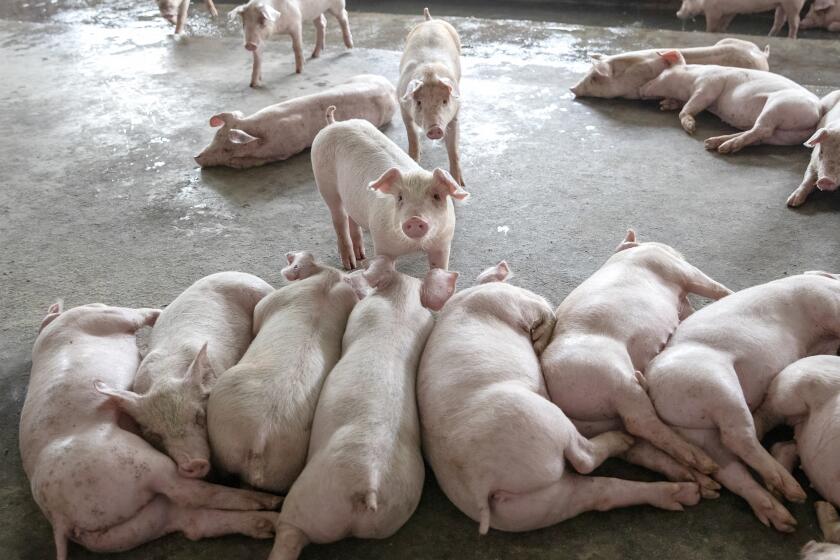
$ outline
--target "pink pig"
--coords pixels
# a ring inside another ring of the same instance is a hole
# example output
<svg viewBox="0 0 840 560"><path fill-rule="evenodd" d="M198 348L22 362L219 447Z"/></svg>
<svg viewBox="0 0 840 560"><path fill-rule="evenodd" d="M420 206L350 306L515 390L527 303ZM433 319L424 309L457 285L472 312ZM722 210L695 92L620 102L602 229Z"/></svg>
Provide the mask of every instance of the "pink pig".
<svg viewBox="0 0 840 560"><path fill-rule="evenodd" d="M789 29L789 37L795 39L798 31L801 11L806 0L683 0L680 8L677 13L677 17L684 20L703 13L706 19L706 32L724 32L736 15L764 12L775 10L775 19L769 35L776 35L787 22Z"/></svg>
<svg viewBox="0 0 840 560"><path fill-rule="evenodd" d="M646 504L675 511L700 500L697 483L644 483L611 478L580 476L573 471L587 475L609 457L629 450L634 438L620 432L607 432L590 439L583 438L563 411L549 400L538 358L547 345L556 321L548 301L529 291L504 283L510 272L504 260L479 276L478 285L455 294L442 310L421 358L417 386L424 452L443 491L461 511L477 522L482 535L491 527L505 531L527 531L549 526L587 511Z"/></svg>
<svg viewBox="0 0 840 560"><path fill-rule="evenodd" d="M840 32L840 4L835 0L816 0L811 6L807 14L801 23L801 29L818 28L823 28L833 32Z"/></svg>
<svg viewBox="0 0 840 560"><path fill-rule="evenodd" d="M805 142L805 146L813 148L810 161L801 185L788 197L787 204L792 207L798 206L804 203L807 197L816 189L823 191L836 191L840 182L840 89L825 96L821 101L821 111L823 115L816 132Z"/></svg>
<svg viewBox="0 0 840 560"><path fill-rule="evenodd" d="M181 33L186 22L190 0L156 0L161 16L171 23L175 25L175 33L176 35ZM218 16L218 12L214 4L213 0L205 0L208 10L213 17Z"/></svg>
<svg viewBox="0 0 840 560"><path fill-rule="evenodd" d="M342 120L358 118L369 121L376 127L380 127L391 121L396 108L395 87L384 77L368 74L355 76L346 82L310 95L300 97L266 107L246 118L241 111L219 113L210 118L210 127L221 127L216 133L210 145L194 158L201 167L222 165L237 168L246 168L286 159L310 147L316 135L325 126L324 115L328 107L336 105L338 115Z"/></svg>
<svg viewBox="0 0 840 560"><path fill-rule="evenodd" d="M30 481L33 497L53 527L58 560L66 560L68 538L98 553L126 550L178 530L192 539L238 533L260 538L270 538L277 513L239 510L274 509L282 499L267 494L224 487L180 477L172 460L157 451L132 430L125 417L101 395L91 389L95 380L105 380L113 387L126 390L133 381L139 360L134 331L154 323L161 311L149 309L131 309L92 304L63 311L60 304L54 304L49 310L34 346L29 388L20 419L20 449L24 470Z"/></svg>
<svg viewBox="0 0 840 560"><path fill-rule="evenodd" d="M693 312L687 293L695 293L718 300L732 292L690 264L675 250L665 244L636 242L635 234L631 229L614 254L603 266L568 295L556 311L557 324L548 347L540 358L550 398L588 435L623 428L635 436L643 438L683 464L707 474L715 470L716 466L706 453L682 439L659 419L645 390L644 369L665 345L681 320ZM689 479L704 483L704 492L713 493L719 486L705 476L689 475ZM654 450L647 453L655 463L664 459ZM674 472L672 465L665 473ZM631 458L646 451L637 451Z"/></svg>

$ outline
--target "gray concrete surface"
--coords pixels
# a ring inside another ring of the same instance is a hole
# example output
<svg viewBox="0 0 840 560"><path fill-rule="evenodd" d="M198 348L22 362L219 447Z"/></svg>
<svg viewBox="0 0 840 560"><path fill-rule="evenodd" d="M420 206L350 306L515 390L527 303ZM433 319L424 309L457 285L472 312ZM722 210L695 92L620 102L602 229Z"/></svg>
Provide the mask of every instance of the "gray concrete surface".
<svg viewBox="0 0 840 560"><path fill-rule="evenodd" d="M329 21L327 53L295 76L287 38L274 42L266 54L265 89L248 88L250 62L233 24L211 22L201 3L193 4L188 37L175 41L151 2L118 1L43 5L37 10L6 4L0 11L0 103L0 423L0 558L43 559L54 555L48 523L33 502L18 459L17 424L27 384L32 344L45 309L59 296L70 306L95 301L131 306L162 306L198 277L219 270L238 269L256 273L278 285L282 254L289 249L310 249L332 264L338 263L331 224L313 183L308 154L254 170L198 169L190 158L213 136L206 119L220 109L249 111L335 83L360 72L379 72L395 81L403 36L420 17L351 12L357 49L345 53L334 21ZM566 23L452 18L464 41L462 162L471 202L460 209L451 263L467 284L484 267L506 257L517 274L515 282L557 302L602 263L630 225L643 238L672 243L700 268L735 289L809 269L840 270L839 195L816 193L800 211L785 208L785 197L799 182L809 155L802 147L757 147L730 158L708 154L701 139L728 129L710 115L699 118L697 136L686 136L673 114L662 114L652 103L573 99L566 89L586 67L586 51L614 52L650 46L699 45L716 41L719 36L628 27L589 27ZM549 529L518 535L495 532L479 539L476 525L450 505L429 475L420 509L398 535L382 542L353 541L306 548L303 559L648 559L789 559L808 539L819 538L811 503L790 506L801 527L794 535L781 535L759 524L744 501L728 494L678 514L639 507L604 513L589 513ZM837 43L772 39L772 67L822 94L840 85ZM172 535L114 559L263 558L271 544L233 537L194 543ZM643 470L610 463L602 471L645 480L654 478ZM444 147L426 144L423 165L446 165ZM384 131L400 145L406 145L399 117ZM403 271L420 275L424 267L421 257L400 261ZM73 559L99 557L73 546Z"/></svg>

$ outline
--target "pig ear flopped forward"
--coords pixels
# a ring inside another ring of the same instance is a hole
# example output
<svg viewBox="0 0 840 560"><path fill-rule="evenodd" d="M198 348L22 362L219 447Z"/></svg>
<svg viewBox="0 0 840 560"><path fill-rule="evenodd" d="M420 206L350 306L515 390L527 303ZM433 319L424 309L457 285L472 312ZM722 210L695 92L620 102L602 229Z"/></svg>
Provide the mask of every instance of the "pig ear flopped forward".
<svg viewBox="0 0 840 560"><path fill-rule="evenodd" d="M366 281L372 288L379 289L384 289L389 285L394 273L396 272L394 259L385 255L378 255L369 263L368 267L362 274Z"/></svg>
<svg viewBox="0 0 840 560"><path fill-rule="evenodd" d="M818 144L822 142L827 138L828 132L826 128L819 128L804 144L806 147L813 148Z"/></svg>
<svg viewBox="0 0 840 560"><path fill-rule="evenodd" d="M209 360L207 352L207 342L205 342L190 365L186 373L186 378L191 385L200 389L204 395L208 395L216 377L216 374Z"/></svg>
<svg viewBox="0 0 840 560"><path fill-rule="evenodd" d="M420 296L421 304L428 309L435 311L439 311L454 293L457 285L457 280L460 273L437 268L433 268L428 271L423 280L420 289Z"/></svg>
<svg viewBox="0 0 840 560"><path fill-rule="evenodd" d="M228 13L228 20L233 21L237 15L241 17L244 11L246 4L242 4L237 6Z"/></svg>
<svg viewBox="0 0 840 560"><path fill-rule="evenodd" d="M451 97L457 99L460 97L459 91L457 90L456 86L452 80L443 76L442 78L439 78L439 81L448 88Z"/></svg>
<svg viewBox="0 0 840 560"><path fill-rule="evenodd" d="M368 184L368 188L377 192L387 194L393 194L395 184L402 179L401 171L395 167L387 170L377 179Z"/></svg>
<svg viewBox="0 0 840 560"><path fill-rule="evenodd" d="M610 64L599 59L593 58L591 60L595 73L603 77L607 78L612 75L612 68Z"/></svg>
<svg viewBox="0 0 840 560"><path fill-rule="evenodd" d="M423 81L418 79L412 79L409 83L404 94L403 93L402 100L405 101L411 99L414 95L423 85Z"/></svg>
<svg viewBox="0 0 840 560"><path fill-rule="evenodd" d="M433 171L433 175L437 182L445 187L448 193L452 198L463 201L471 195L461 187L454 179L449 172L441 168L437 168Z"/></svg>
<svg viewBox="0 0 840 560"><path fill-rule="evenodd" d="M477 276L476 281L477 284L483 284L493 282L506 282L512 275L509 265L504 259L494 266L487 268Z"/></svg>
<svg viewBox="0 0 840 560"><path fill-rule="evenodd" d="M96 380L93 384L96 391L108 397L108 401L124 412L134 417L139 409L140 395L131 391L112 388L100 380Z"/></svg>
<svg viewBox="0 0 840 560"><path fill-rule="evenodd" d="M615 251L616 253L631 248L636 247L640 244L636 240L636 232L632 229L628 229L625 237L620 244L616 247Z"/></svg>
<svg viewBox="0 0 840 560"><path fill-rule="evenodd" d="M247 144L258 140L260 139L251 135L246 132L239 129L231 129L228 134L228 137L231 142L235 144Z"/></svg>
<svg viewBox="0 0 840 560"><path fill-rule="evenodd" d="M670 66L685 65L686 62L683 56L679 51L671 49L672 50L658 51L657 54Z"/></svg>
<svg viewBox="0 0 840 560"><path fill-rule="evenodd" d="M281 13L269 5L264 4L260 6L260 12L263 17L268 21L273 23L281 17Z"/></svg>

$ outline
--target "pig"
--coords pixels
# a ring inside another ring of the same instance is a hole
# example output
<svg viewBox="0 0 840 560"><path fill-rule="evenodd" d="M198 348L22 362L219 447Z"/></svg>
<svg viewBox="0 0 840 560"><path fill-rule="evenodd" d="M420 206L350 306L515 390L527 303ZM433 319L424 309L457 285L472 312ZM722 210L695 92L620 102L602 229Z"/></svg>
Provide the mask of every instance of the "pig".
<svg viewBox="0 0 840 560"><path fill-rule="evenodd" d="M202 478L210 471L210 454L206 425L207 398L217 375L236 364L251 343L252 317L256 304L274 289L264 281L250 274L230 271L213 274L198 280L177 297L162 313L149 337L148 352L139 367L131 390L112 387L102 381L94 387L117 407L136 421L145 439L175 460L180 476Z"/></svg>
<svg viewBox="0 0 840 560"><path fill-rule="evenodd" d="M800 26L802 29L819 28L823 28L833 32L840 32L840 4L835 0L817 0L811 6L808 12L801 22Z"/></svg>
<svg viewBox="0 0 840 560"><path fill-rule="evenodd" d="M305 544L334 542L347 537L366 538L388 538L406 523L419 503L425 472L420 446L420 434L415 395L415 379L421 352L434 323L432 315L425 304L440 308L454 291L458 273L432 269L422 281L395 271L393 258L379 256L372 260L362 277L372 290L352 311L342 343L342 357L327 377L317 405L306 467L288 493L278 521L276 541L269 560L296 560Z"/></svg>
<svg viewBox="0 0 840 560"><path fill-rule="evenodd" d="M803 142L812 135L820 119L820 99L803 87L782 76L768 72L711 65L687 65L679 52L672 50L659 54L670 66L657 77L643 86L640 91L642 99L663 99L661 105L663 109L677 108L681 102L685 103L679 113L681 125L690 134L694 133L696 125L694 116L704 110L708 110L742 132L706 139L705 148L723 154L734 153L752 144L794 145Z"/></svg>
<svg viewBox="0 0 840 560"><path fill-rule="evenodd" d="M613 256L597 271L569 294L556 310L556 325L549 345L540 358L549 397L576 424L601 425L597 430L582 430L587 436L621 428L660 449L683 464L705 474L713 472L717 467L706 453L682 439L659 419L645 390L643 371L664 346L680 321L694 311L686 295L693 293L717 300L732 292L690 264L670 246L653 242L639 243L633 230L629 230ZM703 483L703 490L713 495L719 486L707 477L691 477Z"/></svg>
<svg viewBox="0 0 840 560"><path fill-rule="evenodd" d="M430 268L448 268L450 249L455 226L454 199L461 201L470 196L447 171L437 167L432 173L423 169L399 147L369 122L355 119L336 123L328 110L328 126L319 132L312 144L311 157L316 184L330 212L337 239L340 258L345 269L353 269L365 256L362 228L369 230L373 239L374 252L394 258L404 254L421 251L427 253Z"/></svg>
<svg viewBox="0 0 840 560"><path fill-rule="evenodd" d="M840 89L825 96L821 101L821 111L823 115L819 123L817 131L805 142L805 146L813 149L810 161L801 184L788 198L787 205L793 207L800 206L815 189L823 191L836 191L840 182Z"/></svg>
<svg viewBox="0 0 840 560"><path fill-rule="evenodd" d="M837 560L840 556L840 545L829 543L819 543L812 540L807 543L802 549L800 555L802 560ZM831 504L824 502L818 502L815 504L819 513L821 507L830 508L833 518L831 525L832 530L837 531L840 526L840 518L837 517L837 512ZM821 520L821 527L823 523Z"/></svg>
<svg viewBox="0 0 840 560"><path fill-rule="evenodd" d="M596 53L591 55L592 67L585 77L569 89L576 97L590 97L640 99L639 90L643 85L655 78L668 67L668 63L657 54L663 50L650 49L607 56ZM709 47L684 48L678 49L688 64L710 64L768 71L769 44L762 52L753 42L732 38L726 38Z"/></svg>
<svg viewBox="0 0 840 560"><path fill-rule="evenodd" d="M186 22L190 0L156 0L161 16L175 26L175 34L177 35L181 33ZM205 0L209 13L214 17L218 16L218 12L214 4L213 0Z"/></svg>
<svg viewBox="0 0 840 560"><path fill-rule="evenodd" d="M262 87L262 76L261 72L263 43L274 33L285 33L291 36L295 60L295 72L301 74L304 64L302 38L302 25L304 21L312 21L316 30L316 45L311 58L318 58L324 48L326 24L324 13L329 12L337 19L341 27L344 43L348 49L353 48L353 41L349 25L348 13L345 8L345 0L250 0L245 4L237 6L228 14L232 20L237 14L242 22L246 50L252 53L253 61L250 87Z"/></svg>
<svg viewBox="0 0 840 560"><path fill-rule="evenodd" d="M412 159L419 162L420 150L418 127L424 130L430 140L444 139L448 155L451 175L461 186L465 185L461 172L458 141L459 137L460 83L461 74L460 59L461 47L459 35L452 25L442 20L433 20L427 8L424 8L425 21L417 25L409 32L400 64L400 76L397 89L400 97L400 107L408 138L408 152Z"/></svg>
<svg viewBox="0 0 840 560"><path fill-rule="evenodd" d="M486 534L490 527L504 531L528 531L548 526L591 510L605 510L644 503L671 510L681 510L700 501L698 485L693 482L666 482L646 483L609 478L580 476L574 473L588 474L610 456L626 452L634 442L632 437L619 431L608 431L591 439L583 438L566 415L549 400L538 358L548 344L556 321L550 305L543 297L505 282L511 271L505 260L480 274L477 285L456 294L441 310L420 362L417 385L422 441L426 457L444 493L465 514L479 524L479 533Z"/></svg>
<svg viewBox="0 0 840 560"><path fill-rule="evenodd" d="M124 551L172 532L183 532L190 540L239 532L259 539L272 537L277 514L268 510L276 508L282 499L268 494L222 487L195 479L181 478L172 459L154 449L132 429L131 423L102 395L90 389L95 380L106 380L111 386L126 389L131 385L140 360L134 333L144 326L153 324L161 311L153 309L132 309L92 304L65 310L60 302L49 307L33 349L30 383L21 414L19 440L23 468L30 482L34 500L52 525L57 560L67 560L69 539L95 552Z"/></svg>
<svg viewBox="0 0 840 560"><path fill-rule="evenodd" d="M386 78L375 75L358 75L343 83L316 93L269 106L247 117L240 111L218 113L210 118L210 127L220 127L209 145L193 159L202 167L222 165L241 169L286 159L310 147L317 133L325 126L324 115L328 107L337 106L342 119L358 118L367 120L378 128L390 122L396 109L395 88Z"/></svg>
<svg viewBox="0 0 840 560"><path fill-rule="evenodd" d="M680 8L676 14L679 19L686 20L702 13L706 16L706 32L725 32L736 15L771 11L775 9L775 19L770 32L771 36L776 35L787 22L790 38L796 39L799 26L800 16L805 0L683 0Z"/></svg>
<svg viewBox="0 0 840 560"><path fill-rule="evenodd" d="M649 395L661 419L690 441L703 448L720 467L713 477L733 492L745 498L761 522L782 531L793 531L796 521L775 497L755 481L744 463L756 471L768 487L792 501L804 501L805 493L790 473L760 445L752 414L763 401L773 380L785 367L805 356L836 352L840 344L840 276L813 272L783 278L736 292L694 313L679 325L665 348L650 364L645 373Z"/></svg>
<svg viewBox="0 0 840 560"><path fill-rule="evenodd" d="M300 251L286 254L288 265L281 272L291 283L264 298L254 310L254 340L238 364L223 373L210 394L208 405L208 430L215 463L225 471L237 475L251 486L276 492L286 492L304 467L315 407L324 379L340 357L341 341L347 319L357 300L355 293L342 272L316 262L311 252Z"/></svg>

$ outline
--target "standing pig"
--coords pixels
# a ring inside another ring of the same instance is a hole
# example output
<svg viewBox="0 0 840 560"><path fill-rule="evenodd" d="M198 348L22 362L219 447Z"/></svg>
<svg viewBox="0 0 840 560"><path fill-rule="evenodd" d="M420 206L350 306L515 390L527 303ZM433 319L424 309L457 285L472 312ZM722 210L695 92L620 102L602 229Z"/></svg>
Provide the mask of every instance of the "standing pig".
<svg viewBox="0 0 840 560"><path fill-rule="evenodd" d="M376 257L363 276L373 290L351 313L344 336L342 356L327 378L317 406L306 467L287 495L278 523L275 545L269 560L295 560L308 542L328 543L352 536L358 538L388 538L404 525L418 505L423 487L424 473L415 395L415 380L421 352L434 323L433 317L424 305L440 308L454 291L457 273L433 269L423 282L395 271L393 258Z"/></svg>
<svg viewBox="0 0 840 560"><path fill-rule="evenodd" d="M685 103L679 114L681 124L688 134L693 134L696 126L694 116L707 109L728 124L745 131L707 139L704 146L709 150L716 150L722 154L734 153L747 146L755 144L791 145L803 142L813 134L821 115L819 98L803 87L780 75L755 70L737 69L711 65L686 65L680 52L672 50L659 54L671 67L641 88L640 93L643 99L665 98L661 105L663 109L676 107L675 101Z"/></svg>
<svg viewBox="0 0 840 560"><path fill-rule="evenodd" d="M700 500L696 483L645 483L610 478L578 476L566 468L566 460L578 473L589 474L608 457L625 452L633 443L631 436L618 432L606 432L590 440L582 437L562 410L549 401L538 358L549 342L556 318L546 300L528 291L505 283L510 268L503 262L479 275L480 284L455 295L441 312L421 358L417 387L424 451L443 491L463 513L479 523L479 532L485 534L490 527L505 531L524 531L546 527L590 510L605 510L639 504L648 504L675 511Z"/></svg>
<svg viewBox="0 0 840 560"><path fill-rule="evenodd" d="M427 7L424 11L426 21L415 26L407 37L405 49L400 64L400 76L397 88L400 96L400 107L408 138L408 153L415 161L419 160L420 150L418 127L424 130L428 138L434 140L445 139L451 174L459 185L464 185L460 164L460 158L458 149L460 96L459 87L461 74L460 61L461 44L457 31L448 23L442 20L432 20Z"/></svg>
<svg viewBox="0 0 840 560"><path fill-rule="evenodd" d="M683 20L691 18L702 13L706 16L706 32L724 32L736 15L771 11L775 9L775 19L769 35L776 35L787 22L789 30L789 37L795 39L798 31L801 11L806 0L683 0L682 4L676 15Z"/></svg>
<svg viewBox="0 0 840 560"><path fill-rule="evenodd" d="M328 107L337 106L342 119L357 118L367 120L378 128L391 121L396 108L395 89L386 78L375 75L358 75L344 83L312 94L269 106L247 117L238 111L215 114L210 120L210 127L220 127L210 145L193 159L202 167L222 165L237 168L246 168L286 159L310 147L317 133L325 126L324 115Z"/></svg>
<svg viewBox="0 0 840 560"><path fill-rule="evenodd" d="M20 450L24 470L30 481L33 497L53 528L58 560L66 560L68 538L96 552L114 552L130 549L169 533L180 531L192 539L240 532L257 538L270 538L277 513L270 512L222 510L253 510L277 507L281 498L261 493L227 488L179 476L174 463L129 429L117 408L107 404L105 397L90 389L95 380L106 380L113 388L126 389L132 384L139 360L134 332L145 325L153 324L160 311L147 309L131 309L92 304L63 311L60 304L54 304L49 310L34 346L29 388L20 419Z"/></svg>
<svg viewBox="0 0 840 560"><path fill-rule="evenodd" d="M156 0L161 16L171 23L175 25L175 33L176 35L181 33L186 22L190 0ZM214 17L218 16L218 12L214 4L213 0L205 0L209 13Z"/></svg>
<svg viewBox="0 0 840 560"><path fill-rule="evenodd" d="M344 42L347 48L354 48L349 25L348 13L345 8L345 0L251 0L247 3L236 7L229 14L229 18L239 14L242 21L245 41L244 48L254 54L250 87L258 87L262 85L262 76L261 72L263 43L274 33L285 33L291 36L295 60L295 73L301 73L304 65L302 38L302 25L304 21L312 21L316 30L316 45L311 58L319 57L325 42L326 19L324 13L329 12L337 19L341 27Z"/></svg>
<svg viewBox="0 0 840 560"><path fill-rule="evenodd" d="M763 401L774 378L788 365L806 356L824 353L836 353L840 342L840 278L822 273L807 273L777 280L737 292L696 312L681 323L662 352L651 363L645 373L651 399L660 417L685 437L703 448L721 467L713 476L724 486L746 499L759 519L781 531L793 531L796 521L774 496L757 483L742 461L758 473L769 488L794 501L803 501L806 495L791 474L762 447L757 436L752 414Z"/></svg>
<svg viewBox="0 0 840 560"><path fill-rule="evenodd" d="M252 341L252 317L256 304L274 289L256 276L239 272L220 272L200 279L181 294L162 312L150 336L148 353L141 363L134 380L133 391L112 387L104 383L96 383L96 389L137 422L144 437L175 460L180 475L187 477L202 478L210 471L210 453L205 419L208 396L218 374L237 363Z"/></svg>
<svg viewBox="0 0 840 560"><path fill-rule="evenodd" d="M802 182L798 188L788 197L787 204L792 207L802 205L808 196L816 189L823 191L836 191L840 182L840 89L824 97L821 101L821 111L824 115L820 121L818 130L805 142L805 146L813 148L810 162Z"/></svg>
<svg viewBox="0 0 840 560"><path fill-rule="evenodd" d="M550 399L575 423L602 424L600 432L622 427L632 435L643 438L687 466L707 474L715 471L716 465L703 451L683 440L659 419L645 390L643 371L665 345L681 320L693 311L686 295L693 293L718 300L732 292L690 264L676 251L664 244L636 242L635 234L631 229L614 255L595 273L569 294L556 311L557 324L548 347L540 359ZM717 484L703 476L708 491L715 491Z"/></svg>
<svg viewBox="0 0 840 560"><path fill-rule="evenodd" d="M447 171L438 168L431 172L424 170L398 146L367 121L357 119L336 123L328 111L329 125L318 134L313 142L311 153L312 166L317 186L330 211L342 262L346 269L353 269L365 256L362 228L370 230L373 240L375 253L393 257L419 251L426 252L431 268L448 268L450 250L455 224L455 214L452 199L462 200L470 196Z"/></svg>
<svg viewBox="0 0 840 560"><path fill-rule="evenodd" d="M341 355L341 340L348 316L356 301L356 296L341 271L317 264L310 252L287 253L288 265L281 273L293 283L274 292L259 303L254 311L254 341L238 364L223 374L211 393L208 405L208 431L215 461L225 471L236 474L252 486L279 492L287 491L304 467L315 408L324 379Z"/></svg>
<svg viewBox="0 0 840 560"><path fill-rule="evenodd" d="M585 77L569 89L578 97L590 97L640 99L639 89L664 71L670 65L657 54L663 52L660 48L605 56L597 53L591 55L592 67ZM676 49L681 53L688 64L708 64L768 71L769 44L762 52L753 42L732 38L726 38L717 42L714 46Z"/></svg>
<svg viewBox="0 0 840 560"><path fill-rule="evenodd" d="M824 28L829 31L836 32L840 31L840 4L835 0L816 0L811 6L809 11L801 23L801 29L818 28Z"/></svg>

